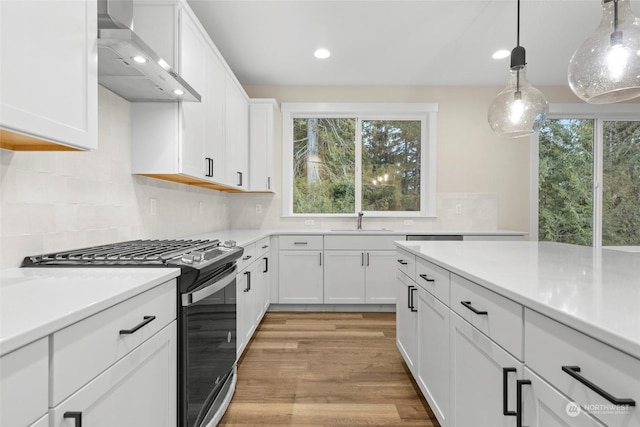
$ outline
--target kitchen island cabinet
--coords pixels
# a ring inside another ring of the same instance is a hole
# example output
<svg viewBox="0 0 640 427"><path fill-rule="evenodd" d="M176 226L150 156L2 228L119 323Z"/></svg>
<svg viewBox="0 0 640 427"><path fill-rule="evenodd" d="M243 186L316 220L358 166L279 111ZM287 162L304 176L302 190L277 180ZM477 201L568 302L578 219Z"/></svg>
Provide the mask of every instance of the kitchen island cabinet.
<svg viewBox="0 0 640 427"><path fill-rule="evenodd" d="M526 425L531 426L640 426L640 412L635 404L640 398L640 316L635 303L640 296L640 258L633 254L552 243L524 242L397 242L399 258L405 258L407 251L418 259L418 264L437 266L439 280L448 283L448 296L443 292L444 286L432 286L443 300L448 299L450 325L447 338L442 337L446 331L445 322L430 322L417 332L418 354L409 360L401 348L407 364L418 364L416 380L442 426L465 426L473 424L504 426ZM450 353L449 394L432 392L442 386L443 380L437 369L439 349L430 347L430 341L439 336L438 342L448 340ZM431 285L426 280L417 282L420 295L429 295L427 286ZM418 317L427 316L428 306L418 304ZM424 273L429 280L436 277L434 271ZM449 407L449 416L440 409ZM442 271L448 272L449 280L443 275ZM405 308L398 302L398 310Z"/></svg>
<svg viewBox="0 0 640 427"><path fill-rule="evenodd" d="M0 6L0 39L2 43L0 57L2 95L0 99L0 147L15 150L37 151L92 150L97 148L98 140L97 21L97 0L88 0L61 2L38 2L36 6L30 1L3 1Z"/></svg>

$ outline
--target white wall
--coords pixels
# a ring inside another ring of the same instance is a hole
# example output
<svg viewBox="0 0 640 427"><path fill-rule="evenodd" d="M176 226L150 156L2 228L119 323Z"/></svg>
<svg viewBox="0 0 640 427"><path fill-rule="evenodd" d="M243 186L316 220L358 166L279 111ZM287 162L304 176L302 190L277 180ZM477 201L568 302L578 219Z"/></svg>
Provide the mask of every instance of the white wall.
<svg viewBox="0 0 640 427"><path fill-rule="evenodd" d="M94 152L16 152L0 149L0 268L17 267L24 256L133 239L176 238L228 228L228 194L131 175L130 171L131 131L130 103L100 86L99 91L99 149ZM156 198L157 215L150 215L150 198Z"/></svg>

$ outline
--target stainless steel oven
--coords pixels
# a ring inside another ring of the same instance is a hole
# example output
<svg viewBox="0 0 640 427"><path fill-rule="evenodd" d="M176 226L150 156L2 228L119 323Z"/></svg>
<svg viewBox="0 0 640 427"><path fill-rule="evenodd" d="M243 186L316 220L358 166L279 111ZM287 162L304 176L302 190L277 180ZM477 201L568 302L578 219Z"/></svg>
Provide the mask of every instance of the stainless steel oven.
<svg viewBox="0 0 640 427"><path fill-rule="evenodd" d="M236 306L235 302L236 268L235 263L231 263L219 269L210 279L191 290L181 294L179 348L179 382L180 426L195 427L218 424L231 397L231 391L235 388L236 374L235 368L236 358Z"/></svg>
<svg viewBox="0 0 640 427"><path fill-rule="evenodd" d="M244 250L231 241L223 243L217 240L136 240L55 253L27 257L23 260L22 267L118 267L181 268L177 286L178 358L178 419L175 424L179 427L205 427L217 424L229 404L235 388L236 374L236 307L235 288L236 262Z"/></svg>

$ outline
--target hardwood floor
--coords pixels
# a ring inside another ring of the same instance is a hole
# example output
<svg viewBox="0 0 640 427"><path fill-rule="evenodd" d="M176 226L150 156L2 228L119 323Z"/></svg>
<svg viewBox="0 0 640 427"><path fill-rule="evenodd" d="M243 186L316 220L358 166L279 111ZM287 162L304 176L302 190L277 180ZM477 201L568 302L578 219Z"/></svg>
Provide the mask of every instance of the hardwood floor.
<svg viewBox="0 0 640 427"><path fill-rule="evenodd" d="M410 375L396 347L395 313L337 313L269 312L265 316L238 366L238 381L234 397L220 425L229 426L267 425L272 426L413 426L430 427L439 425Z"/></svg>

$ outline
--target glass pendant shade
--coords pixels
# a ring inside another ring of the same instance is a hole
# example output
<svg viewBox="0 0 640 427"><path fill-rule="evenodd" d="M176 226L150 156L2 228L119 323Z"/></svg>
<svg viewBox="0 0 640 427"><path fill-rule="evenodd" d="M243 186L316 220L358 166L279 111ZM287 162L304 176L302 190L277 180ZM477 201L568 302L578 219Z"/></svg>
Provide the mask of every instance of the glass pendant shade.
<svg viewBox="0 0 640 427"><path fill-rule="evenodd" d="M605 104L625 101L640 96L640 19L632 13L629 0L603 0L603 16L600 24L596 31L576 50L569 63L568 74L569 85L575 94L584 101L594 104Z"/></svg>
<svg viewBox="0 0 640 427"><path fill-rule="evenodd" d="M488 121L494 132L500 136L513 138L527 136L539 131L548 115L548 103L542 92L530 85L526 78L526 67L518 69L510 69L511 75L508 86L495 97L489 108L488 115Z"/></svg>

